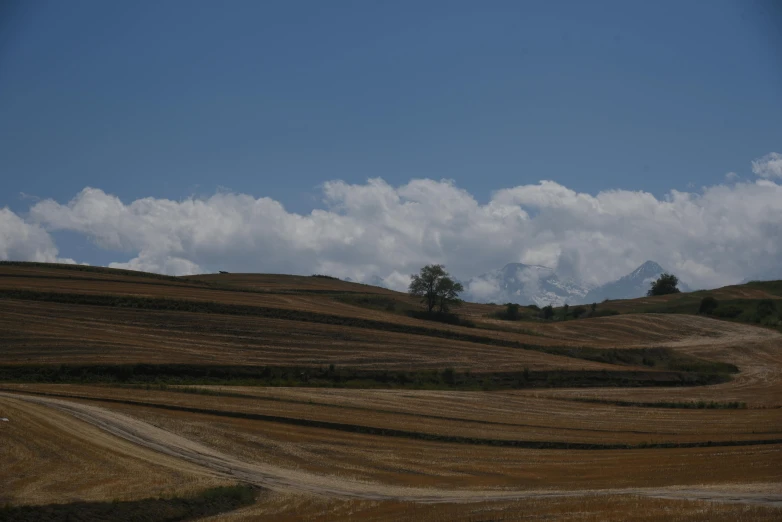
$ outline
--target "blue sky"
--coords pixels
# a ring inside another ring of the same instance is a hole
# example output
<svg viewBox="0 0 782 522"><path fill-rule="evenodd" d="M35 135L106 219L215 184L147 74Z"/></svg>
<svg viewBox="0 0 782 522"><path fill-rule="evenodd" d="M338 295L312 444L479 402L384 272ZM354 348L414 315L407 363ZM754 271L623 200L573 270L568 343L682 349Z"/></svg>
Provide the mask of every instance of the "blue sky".
<svg viewBox="0 0 782 522"><path fill-rule="evenodd" d="M141 198L209 197L219 190L275 199L291 212L306 213L323 206L322 183L337 179L357 185L377 176L395 188L417 178L450 179L484 205L495 191L550 179L581 194L613 189L649 191L660 200L672 189L690 191L722 183L728 171L751 177L750 161L782 148L782 10L773 0L546 2L541 1L435 2L173 1L161 2L50 1L5 3L0 35L0 205L24 217L35 200L20 194L65 203L86 187L95 187L128 203ZM98 264L116 257L84 233L53 230L60 253Z"/></svg>

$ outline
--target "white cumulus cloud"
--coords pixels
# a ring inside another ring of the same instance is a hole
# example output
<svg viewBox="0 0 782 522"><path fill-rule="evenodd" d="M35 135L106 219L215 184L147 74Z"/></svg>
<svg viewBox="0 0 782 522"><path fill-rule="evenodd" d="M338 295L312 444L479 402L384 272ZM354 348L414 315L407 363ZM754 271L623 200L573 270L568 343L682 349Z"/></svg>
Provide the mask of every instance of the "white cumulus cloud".
<svg viewBox="0 0 782 522"><path fill-rule="evenodd" d="M58 250L50 234L39 225L28 223L8 208L1 208L0 213L0 260L10 260L44 262L74 263L72 259L58 258Z"/></svg>
<svg viewBox="0 0 782 522"><path fill-rule="evenodd" d="M766 178L771 178L775 177L782 178L782 154L774 152L772 152L752 162L752 169L754 174Z"/></svg>
<svg viewBox="0 0 782 522"><path fill-rule="evenodd" d="M323 205L307 214L288 212L278 200L222 191L206 199L190 198L178 201L156 198L145 198L126 202L97 188L86 188L68 202L45 200L32 205L27 222L7 210L0 214L7 224L0 231L0 256L55 260L57 251L47 231L67 230L83 234L104 249L119 252L113 266L181 275L216 270L310 274L321 273L367 282L380 280L395 288L404 289L409 275L427 263L442 263L461 280L516 262L545 265L588 284L600 284L620 277L648 259L655 260L695 288L714 287L777 271L782 261L782 185L764 177L753 182L738 180L690 192L672 191L661 198L642 191L610 190L592 194L578 192L550 180L498 190L485 205L449 180L417 179L396 187L378 178L357 185L334 180L323 185ZM771 154L752 163L756 172L773 172L776 157ZM494 289L475 287L472 291L483 294Z"/></svg>

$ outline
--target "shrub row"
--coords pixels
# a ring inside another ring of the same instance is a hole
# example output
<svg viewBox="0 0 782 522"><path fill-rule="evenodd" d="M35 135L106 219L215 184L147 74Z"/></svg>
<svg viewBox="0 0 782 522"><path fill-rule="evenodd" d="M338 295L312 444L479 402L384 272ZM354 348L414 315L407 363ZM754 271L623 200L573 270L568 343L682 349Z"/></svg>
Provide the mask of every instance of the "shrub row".
<svg viewBox="0 0 782 522"><path fill-rule="evenodd" d="M490 390L555 387L644 386L679 386L712 384L726 381L725 375L690 372L596 371L571 371L563 370L541 371L492 372L488 373L458 372L451 368L440 370L398 371L326 367L231 366L175 364L132 364L128 365L24 365L0 366L0 382L51 383L123 384L210 385L298 386L315 387L443 389L466 390Z"/></svg>
<svg viewBox="0 0 782 522"><path fill-rule="evenodd" d="M256 490L248 484L211 488L192 496L184 497L177 496L154 498L132 501L88 502L26 506L16 506L6 505L0 508L0 522L34 522L45 521L50 522L115 521L120 520L128 522L171 522L212 516L252 504L255 500Z"/></svg>
<svg viewBox="0 0 782 522"><path fill-rule="evenodd" d="M579 402L595 403L626 407L666 408L675 409L747 409L746 402L732 401L723 402L717 401L667 401L649 402L629 401L587 398L569 398L562 400L567 400Z"/></svg>

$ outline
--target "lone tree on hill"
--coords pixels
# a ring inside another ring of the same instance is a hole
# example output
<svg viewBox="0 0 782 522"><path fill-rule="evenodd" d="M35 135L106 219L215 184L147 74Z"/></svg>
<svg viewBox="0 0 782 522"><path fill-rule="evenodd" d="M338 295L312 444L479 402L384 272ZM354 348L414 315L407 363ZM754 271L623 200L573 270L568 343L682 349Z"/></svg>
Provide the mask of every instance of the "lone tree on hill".
<svg viewBox="0 0 782 522"><path fill-rule="evenodd" d="M674 274L663 273L657 280L651 283L651 287L647 293L647 296L654 296L680 293L680 291L677 287L679 280Z"/></svg>
<svg viewBox="0 0 782 522"><path fill-rule="evenodd" d="M427 307L427 311L431 313L437 306L438 312L445 313L453 306L458 306L461 302L458 296L464 289L461 283L454 281L442 265L427 265L421 269L419 274L412 275L409 290L409 294L420 298Z"/></svg>

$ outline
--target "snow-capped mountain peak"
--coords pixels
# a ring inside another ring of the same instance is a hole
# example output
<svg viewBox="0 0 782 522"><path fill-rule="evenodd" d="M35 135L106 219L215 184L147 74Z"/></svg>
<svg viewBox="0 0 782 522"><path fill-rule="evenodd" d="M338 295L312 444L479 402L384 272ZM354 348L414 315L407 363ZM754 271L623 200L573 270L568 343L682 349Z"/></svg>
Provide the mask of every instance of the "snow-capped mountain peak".
<svg viewBox="0 0 782 522"><path fill-rule="evenodd" d="M662 266L653 261L646 261L629 274L622 277L615 281L607 283L595 288L586 295L586 302L600 302L607 299L628 299L645 296L650 287L651 283L655 281L660 275L666 271ZM683 292L690 291L689 287L680 281L678 287Z"/></svg>
<svg viewBox="0 0 782 522"><path fill-rule="evenodd" d="M596 287L575 280L571 278L559 277L553 268L536 265L527 265L520 263L511 263L502 268L468 280L465 286L467 299L478 302L492 302L499 303L512 302L523 304L552 305L556 306L601 302L606 299L627 299L645 296L652 282L667 270L654 261L646 261L630 273L612 282ZM687 286L680 282L678 287L683 291L690 291Z"/></svg>
<svg viewBox="0 0 782 522"><path fill-rule="evenodd" d="M519 263L510 263L501 268L461 282L465 289L463 298L473 302L516 303L524 305L528 304L561 306L565 304L576 305L603 301L607 299L629 299L645 296L651 283L667 270L654 261L646 261L628 274L616 280L597 287L566 277L560 277L553 268L544 266ZM387 281L374 274L364 283L389 288ZM681 280L678 286L681 291L686 292L691 291Z"/></svg>
<svg viewBox="0 0 782 522"><path fill-rule="evenodd" d="M558 277L552 268L538 265L528 265L521 263L511 263L500 269L470 279L465 286L468 299L483 302L514 302L522 304L536 304L540 306L552 305L557 306L578 301L588 292L589 287L571 279Z"/></svg>
<svg viewBox="0 0 782 522"><path fill-rule="evenodd" d="M621 279L629 278L630 279L635 279L654 276L655 278L665 271L658 263L649 260L645 262L633 271L632 273L625 276Z"/></svg>

